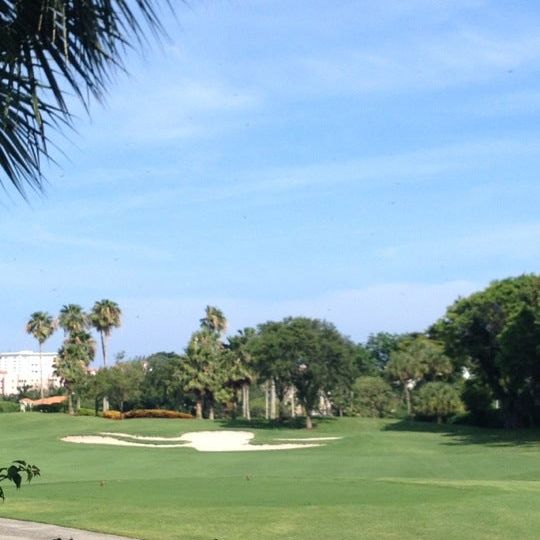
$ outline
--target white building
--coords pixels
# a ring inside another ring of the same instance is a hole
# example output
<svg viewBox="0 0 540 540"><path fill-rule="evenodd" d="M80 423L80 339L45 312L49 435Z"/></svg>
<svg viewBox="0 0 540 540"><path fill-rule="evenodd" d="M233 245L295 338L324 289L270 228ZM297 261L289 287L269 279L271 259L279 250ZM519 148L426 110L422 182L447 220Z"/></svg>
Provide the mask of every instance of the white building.
<svg viewBox="0 0 540 540"><path fill-rule="evenodd" d="M56 353L51 353L43 352L41 356L41 363L39 353L31 351L21 351L19 352L8 352L0 353L0 395L6 396L18 393L18 387L29 386L38 390L42 385L46 393L49 385L60 386L60 380L54 376L54 362L56 358Z"/></svg>

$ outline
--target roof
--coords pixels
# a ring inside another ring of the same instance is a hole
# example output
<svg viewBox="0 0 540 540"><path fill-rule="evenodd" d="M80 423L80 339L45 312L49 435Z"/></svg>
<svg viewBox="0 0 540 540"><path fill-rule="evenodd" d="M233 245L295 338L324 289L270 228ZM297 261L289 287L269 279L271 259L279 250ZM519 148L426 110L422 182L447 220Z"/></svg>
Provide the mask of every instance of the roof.
<svg viewBox="0 0 540 540"><path fill-rule="evenodd" d="M53 396L49 397L35 400L28 398L23 398L18 402L34 406L39 405L50 405L63 403L67 400L67 396Z"/></svg>

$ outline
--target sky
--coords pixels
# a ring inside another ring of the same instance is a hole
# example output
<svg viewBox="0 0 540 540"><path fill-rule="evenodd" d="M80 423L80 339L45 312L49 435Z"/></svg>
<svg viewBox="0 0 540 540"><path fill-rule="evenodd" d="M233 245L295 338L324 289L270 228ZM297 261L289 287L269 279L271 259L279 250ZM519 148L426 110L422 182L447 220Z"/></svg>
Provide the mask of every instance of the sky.
<svg viewBox="0 0 540 540"><path fill-rule="evenodd" d="M160 351L182 351L208 304L222 308L229 321L229 333L270 320L301 315L329 320L355 341L364 341L370 333L423 331L457 298L483 288L493 280L538 271L540 256L540 122L540 4L471 0L292 1L288 0L191 0L186 4L173 0L177 15L162 11L169 38L127 56L128 75L119 74L110 86L105 104L92 103L89 114L76 107L75 133L54 136L63 153L44 171L49 181L44 195L31 194L28 204L13 192L0 193L1 352L37 348L23 328L31 313L40 309L56 315L63 304L78 303L86 309L105 297L116 301L123 311L123 325L111 335L111 351L133 357ZM46 350L57 350L63 337L59 331L45 345Z"/></svg>

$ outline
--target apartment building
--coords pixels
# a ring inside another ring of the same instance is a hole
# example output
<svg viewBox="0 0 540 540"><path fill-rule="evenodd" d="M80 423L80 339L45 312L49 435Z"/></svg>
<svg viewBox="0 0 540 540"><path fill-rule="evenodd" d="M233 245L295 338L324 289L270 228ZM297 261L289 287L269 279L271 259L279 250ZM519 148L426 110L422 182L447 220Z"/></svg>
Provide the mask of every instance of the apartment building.
<svg viewBox="0 0 540 540"><path fill-rule="evenodd" d="M60 380L54 376L54 362L56 358L56 353L43 352L40 359L40 353L31 351L21 351L17 352L4 352L0 353L0 395L4 396L18 394L18 387L29 386L38 390L42 385L45 390L51 385L60 386Z"/></svg>

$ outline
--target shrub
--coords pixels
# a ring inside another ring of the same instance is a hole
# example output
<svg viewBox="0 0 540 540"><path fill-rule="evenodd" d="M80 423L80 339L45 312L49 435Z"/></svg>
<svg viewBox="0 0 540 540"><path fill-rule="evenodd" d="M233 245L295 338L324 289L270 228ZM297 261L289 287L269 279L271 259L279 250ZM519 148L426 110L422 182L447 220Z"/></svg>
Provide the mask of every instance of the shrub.
<svg viewBox="0 0 540 540"><path fill-rule="evenodd" d="M80 407L77 414L80 416L96 416L95 409L90 408Z"/></svg>
<svg viewBox="0 0 540 540"><path fill-rule="evenodd" d="M192 419L194 418L191 414L177 411L161 409L135 409L124 414L124 418L160 418L183 419Z"/></svg>
<svg viewBox="0 0 540 540"><path fill-rule="evenodd" d="M108 419L115 420L119 420L123 419L123 415L120 411L114 410L110 410L103 412L102 417Z"/></svg>
<svg viewBox="0 0 540 540"><path fill-rule="evenodd" d="M12 412L16 412L20 410L20 407L18 403L10 401L6 401L2 400L1 402L0 400L0 413Z"/></svg>

